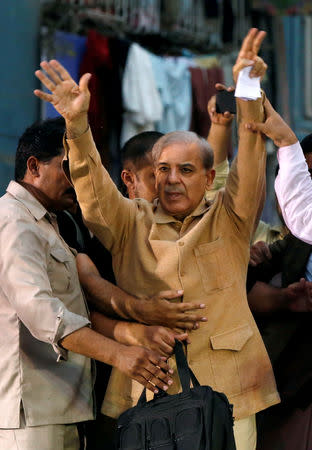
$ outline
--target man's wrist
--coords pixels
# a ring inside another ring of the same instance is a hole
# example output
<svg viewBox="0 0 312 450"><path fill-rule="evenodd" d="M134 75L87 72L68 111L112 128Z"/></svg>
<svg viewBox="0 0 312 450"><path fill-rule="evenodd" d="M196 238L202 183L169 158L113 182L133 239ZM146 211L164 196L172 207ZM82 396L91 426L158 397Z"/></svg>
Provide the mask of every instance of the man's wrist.
<svg viewBox="0 0 312 450"><path fill-rule="evenodd" d="M298 142L298 139L295 134L291 131L289 134L281 139L275 140L274 142L276 146L280 148L285 147L287 147L293 145Z"/></svg>
<svg viewBox="0 0 312 450"><path fill-rule="evenodd" d="M87 131L89 126L88 123L88 117L87 113L85 113L80 116L76 118L73 120L67 120L65 121L66 125L66 138L69 139L75 139L79 137Z"/></svg>

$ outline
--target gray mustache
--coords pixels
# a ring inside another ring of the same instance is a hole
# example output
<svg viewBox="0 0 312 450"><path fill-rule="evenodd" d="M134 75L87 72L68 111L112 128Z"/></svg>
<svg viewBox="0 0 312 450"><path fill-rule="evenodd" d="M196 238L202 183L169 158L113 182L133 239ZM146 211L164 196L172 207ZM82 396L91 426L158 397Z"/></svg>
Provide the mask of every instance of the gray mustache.
<svg viewBox="0 0 312 450"><path fill-rule="evenodd" d="M166 194L167 193L177 193L184 194L184 189L176 186L171 186L173 187L168 186L167 187L166 186L164 190Z"/></svg>

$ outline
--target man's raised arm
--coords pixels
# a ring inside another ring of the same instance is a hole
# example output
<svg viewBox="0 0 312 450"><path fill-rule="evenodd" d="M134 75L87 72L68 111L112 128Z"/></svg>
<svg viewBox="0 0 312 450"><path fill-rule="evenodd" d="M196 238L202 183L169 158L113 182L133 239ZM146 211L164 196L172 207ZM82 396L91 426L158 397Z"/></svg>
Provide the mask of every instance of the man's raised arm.
<svg viewBox="0 0 312 450"><path fill-rule="evenodd" d="M238 230L247 233L247 238L251 236L259 207L263 194L265 179L265 166L266 158L264 141L260 133L253 133L244 126L248 122L264 122L264 109L263 105L264 97L262 93L262 97L255 100L248 100L237 98L237 114L239 137L238 155L232 165L225 189L225 204L229 213L234 219ZM267 67L263 60L257 56L259 50L262 42L265 36L265 32L255 29L251 29L244 40L236 62L233 68L233 77L235 82L241 69L253 65L250 76L263 76Z"/></svg>
<svg viewBox="0 0 312 450"><path fill-rule="evenodd" d="M267 99L265 105L266 121L263 123L251 123L247 124L248 128L256 132L260 131L275 142L274 143L278 148L279 172L275 182L275 188L278 201L286 224L294 236L312 245L312 180L301 147L295 134L285 122L282 118L274 109Z"/></svg>
<svg viewBox="0 0 312 450"><path fill-rule="evenodd" d="M70 176L76 191L78 201L81 207L86 224L103 243L112 254L116 253L130 234L134 223L134 217L136 213L136 205L121 195L105 169L102 165L100 156L95 146L88 124L88 111L90 100L90 93L88 89L88 84L91 74L83 74L78 86L63 66L53 59L51 62L43 61L41 65L42 70L36 71L36 75L46 88L50 90L50 94L38 90L34 91L35 95L42 99L51 103L60 114L64 117L66 125L66 138L64 142L67 158L70 154L69 160Z"/></svg>

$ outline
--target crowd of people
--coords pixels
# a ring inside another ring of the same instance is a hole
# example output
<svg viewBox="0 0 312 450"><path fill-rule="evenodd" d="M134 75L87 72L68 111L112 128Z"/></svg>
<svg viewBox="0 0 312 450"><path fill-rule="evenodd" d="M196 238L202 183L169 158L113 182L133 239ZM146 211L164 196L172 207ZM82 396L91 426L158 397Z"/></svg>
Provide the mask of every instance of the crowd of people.
<svg viewBox="0 0 312 450"><path fill-rule="evenodd" d="M239 142L237 155L230 167L227 156L234 114L217 112L215 95L208 103L211 125L207 140L190 131L176 131L165 134L148 130L131 138L123 147L121 176L125 192L120 192L102 164L88 124L90 74L84 74L77 85L61 63L43 61L36 75L50 93L35 89L35 95L53 105L62 117L37 123L28 128L20 138L16 154L15 177L0 200L0 278L1 369L0 390L0 448L6 450L113 449L116 420L123 412L136 404L145 386L150 398L162 391L175 395L181 388L173 355L176 340L183 342L189 365L201 383L225 394L233 406L234 433L237 450L311 449L311 373L309 315L312 309L312 214L311 197L312 135L307 136L300 145L294 133L273 108L263 92L254 100L236 97ZM260 221L265 196L266 136L278 147L279 168L275 185L282 226L278 229ZM242 70L250 66L250 78L264 77L268 65L257 55L266 32L251 29L244 40L233 69L234 84ZM234 90L218 84L216 90Z"/></svg>

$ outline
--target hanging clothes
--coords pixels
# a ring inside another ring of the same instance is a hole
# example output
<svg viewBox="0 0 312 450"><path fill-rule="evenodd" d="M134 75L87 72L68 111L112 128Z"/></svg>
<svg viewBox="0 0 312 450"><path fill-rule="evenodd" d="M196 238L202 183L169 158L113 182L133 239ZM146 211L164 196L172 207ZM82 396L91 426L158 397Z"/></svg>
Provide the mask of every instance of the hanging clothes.
<svg viewBox="0 0 312 450"><path fill-rule="evenodd" d="M192 84L193 99L192 122L191 129L201 136L207 138L211 123L207 109L207 105L210 98L216 93L215 84L218 83L223 83L224 79L223 71L221 67L215 67L207 69L197 67L195 68L190 68Z"/></svg>
<svg viewBox="0 0 312 450"><path fill-rule="evenodd" d="M189 130L191 121L192 97L191 81L190 74L188 69L190 64L192 64L192 60L184 57L164 57L166 58L153 57L152 62L156 81L163 103L164 109L162 119L156 125L156 130L163 133L166 133L178 130Z"/></svg>
<svg viewBox="0 0 312 450"><path fill-rule="evenodd" d="M112 66L109 49L108 38L93 30L89 30L87 37L87 48L80 67L80 75L87 72L92 74L89 84L89 89L91 93L90 105L88 114L90 126L93 134L94 139L104 164L108 164L109 147L108 143L109 139L108 116L109 112L109 107L106 94L109 83L110 74Z"/></svg>
<svg viewBox="0 0 312 450"><path fill-rule="evenodd" d="M163 111L161 100L156 86L149 52L144 49L139 45L135 43L130 47L122 82L122 92L123 104L125 111L123 115L123 123L121 137L121 142L122 146L129 138L143 131L155 130L155 122L161 120Z"/></svg>
<svg viewBox="0 0 312 450"><path fill-rule="evenodd" d="M53 38L53 45L54 50L53 58L57 59L68 71L77 83L79 80L79 67L86 51L86 44L87 38L83 36L79 36L74 34L61 31L55 31ZM50 118L54 118L59 116L59 114L55 109L52 104L44 102L42 105L42 113L41 115L43 119ZM42 59L47 59L47 49L43 48L42 51Z"/></svg>

